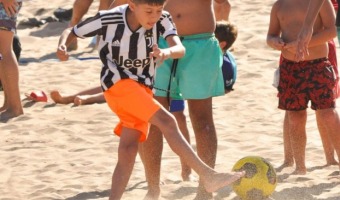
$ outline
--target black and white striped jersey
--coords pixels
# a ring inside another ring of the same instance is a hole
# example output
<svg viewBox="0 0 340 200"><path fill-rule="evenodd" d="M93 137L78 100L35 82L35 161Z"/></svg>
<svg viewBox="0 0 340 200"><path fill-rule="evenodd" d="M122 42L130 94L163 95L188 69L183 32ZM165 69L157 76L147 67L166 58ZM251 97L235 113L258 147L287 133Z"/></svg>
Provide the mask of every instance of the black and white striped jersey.
<svg viewBox="0 0 340 200"><path fill-rule="evenodd" d="M131 31L127 23L126 16L128 7L126 4L109 10L101 11L93 17L87 19L77 25L73 29L73 33L79 37L92 37L96 35L101 35L98 47L99 55L103 65L101 72L101 81L102 89L105 91L118 81L122 79L132 79L148 86L152 87L153 83L153 79L155 72L155 62L149 58L149 54L152 50L153 44L157 43L159 37L161 36L165 38L171 35L177 35L177 31L169 13L163 10L161 17L152 29L148 30L142 27L135 31Z"/></svg>

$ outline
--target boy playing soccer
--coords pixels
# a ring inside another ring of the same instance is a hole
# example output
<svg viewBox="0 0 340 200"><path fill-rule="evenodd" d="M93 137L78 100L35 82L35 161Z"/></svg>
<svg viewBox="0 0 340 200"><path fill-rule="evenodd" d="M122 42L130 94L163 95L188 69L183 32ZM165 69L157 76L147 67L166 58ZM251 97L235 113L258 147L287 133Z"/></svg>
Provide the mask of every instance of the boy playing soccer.
<svg viewBox="0 0 340 200"><path fill-rule="evenodd" d="M101 60L103 64L101 74L101 84L107 104L119 118L120 122L113 131L121 137L118 149L118 161L112 177L110 200L121 198L132 172L139 143L147 140L148 122L160 128L172 150L176 153L198 173L204 182L205 190L212 192L237 180L244 175L244 172L238 172L234 174L218 173L201 161L183 137L173 116L157 102L153 98L152 89L156 62L160 62L169 58L181 58L185 52L169 13L163 10L165 0L129 0L127 5L123 5L107 11L101 11L95 16L84 21L72 28L66 29L61 35L57 52L58 58L63 61L68 59L67 46L77 37L92 37L96 35L101 35L98 48ZM157 43L159 36L163 36L169 44L169 48L159 49Z"/></svg>

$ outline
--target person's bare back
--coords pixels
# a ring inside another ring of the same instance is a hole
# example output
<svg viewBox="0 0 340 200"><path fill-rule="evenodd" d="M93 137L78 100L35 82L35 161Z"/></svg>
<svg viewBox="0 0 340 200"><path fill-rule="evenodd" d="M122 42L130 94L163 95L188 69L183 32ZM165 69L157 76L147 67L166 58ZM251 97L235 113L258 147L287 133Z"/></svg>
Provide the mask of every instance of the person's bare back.
<svg viewBox="0 0 340 200"><path fill-rule="evenodd" d="M204 33L213 33L215 28L215 20L212 3L212 0L186 0L185 3L181 0L168 0L165 6L165 10L169 11L176 25L178 32L180 36L190 35Z"/></svg>
<svg viewBox="0 0 340 200"><path fill-rule="evenodd" d="M281 37L286 44L289 43L296 42L299 33L303 24L308 7L309 0L279 0L273 5L273 10L276 10L276 13L281 31ZM335 25L335 15L333 7L329 1L325 1L324 5L321 8L320 12L317 17L313 29L313 38L310 43L308 50L310 55L306 55L305 60L311 60L328 56L328 48L326 42L330 39L334 37L333 33L336 33ZM287 59L291 60L295 60L295 47L293 50L292 48L286 49L284 48L282 51L283 56ZM333 11L334 17L330 15Z"/></svg>

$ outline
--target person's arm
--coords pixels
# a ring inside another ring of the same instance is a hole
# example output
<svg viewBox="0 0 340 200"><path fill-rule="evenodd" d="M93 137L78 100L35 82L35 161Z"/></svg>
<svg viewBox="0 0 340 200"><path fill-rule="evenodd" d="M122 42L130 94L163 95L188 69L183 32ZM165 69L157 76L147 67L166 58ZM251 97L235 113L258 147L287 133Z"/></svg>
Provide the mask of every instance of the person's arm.
<svg viewBox="0 0 340 200"><path fill-rule="evenodd" d="M308 46L312 36L313 30L313 25L315 21L317 14L318 14L321 7L325 0L310 0L307 13L305 19L304 23L298 36L297 41L297 45L296 60L303 60L304 56L309 54L308 53Z"/></svg>
<svg viewBox="0 0 340 200"><path fill-rule="evenodd" d="M69 56L67 50L68 45L70 45L73 40L77 37L72 31L72 27L65 29L61 35L59 39L57 53L56 53L59 60L64 61L68 60Z"/></svg>
<svg viewBox="0 0 340 200"><path fill-rule="evenodd" d="M309 43L308 47L311 47L319 45L324 43L332 39L337 36L337 32L335 24L335 12L333 7L330 1L325 1L319 12L320 17L323 24L323 30L317 33L313 34Z"/></svg>
<svg viewBox="0 0 340 200"><path fill-rule="evenodd" d="M282 40L280 36L281 34L281 29L279 21L277 15L277 11L278 7L276 3L274 3L270 15L270 20L269 27L268 29L266 43L267 41L268 46L276 50L282 50L282 49L285 45L284 41Z"/></svg>
<svg viewBox="0 0 340 200"><path fill-rule="evenodd" d="M0 3L2 3L6 13L9 16L14 16L17 12L18 2L17 4L16 0L0 0Z"/></svg>
<svg viewBox="0 0 340 200"><path fill-rule="evenodd" d="M229 19L230 12L231 10L231 6L229 2L229 0L214 0L214 10L216 21L226 20L227 22Z"/></svg>
<svg viewBox="0 0 340 200"><path fill-rule="evenodd" d="M153 57L157 63L161 63L165 60L170 58L175 59L183 57L185 54L185 49L181 42L179 37L176 35L171 35L166 38L167 44L168 42L169 47L164 49L160 49L156 43L153 47L153 52L150 53L150 57L152 58Z"/></svg>
<svg viewBox="0 0 340 200"><path fill-rule="evenodd" d="M128 2L128 0L113 0L113 1L110 6L109 9L111 9L118 6L125 4L129 3Z"/></svg>

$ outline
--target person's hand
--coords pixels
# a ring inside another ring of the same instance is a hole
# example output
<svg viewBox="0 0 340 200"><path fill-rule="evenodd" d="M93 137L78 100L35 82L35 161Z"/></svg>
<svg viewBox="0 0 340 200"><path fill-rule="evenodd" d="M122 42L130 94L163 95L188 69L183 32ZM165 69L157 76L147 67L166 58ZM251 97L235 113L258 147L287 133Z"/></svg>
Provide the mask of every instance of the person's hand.
<svg viewBox="0 0 340 200"><path fill-rule="evenodd" d="M284 48L286 50L292 54L296 55L297 51L297 41L294 41L287 43ZM296 60L299 61L301 60Z"/></svg>
<svg viewBox="0 0 340 200"><path fill-rule="evenodd" d="M304 60L305 56L308 55L309 55L308 48L309 43L312 37L313 30L314 29L310 28L303 27L299 34L297 39L297 43L296 46L297 46L296 50L295 59L296 61L300 61Z"/></svg>
<svg viewBox="0 0 340 200"><path fill-rule="evenodd" d="M6 13L9 16L14 16L17 12L17 7L20 5L15 1L17 0L2 0L1 3L2 3Z"/></svg>
<svg viewBox="0 0 340 200"><path fill-rule="evenodd" d="M271 45L273 49L282 51L283 49L286 45L286 44L282 39L282 38L277 37L272 39L271 40Z"/></svg>
<svg viewBox="0 0 340 200"><path fill-rule="evenodd" d="M59 60L63 61L67 61L69 57L69 54L67 52L67 47L63 44L59 46L57 50L57 53L56 53Z"/></svg>
<svg viewBox="0 0 340 200"><path fill-rule="evenodd" d="M163 61L169 58L170 58L171 54L170 50L168 49L160 49L157 44L154 44L153 46L153 50L154 51L150 52L150 58L153 58L155 62L159 65L159 64L163 63Z"/></svg>

